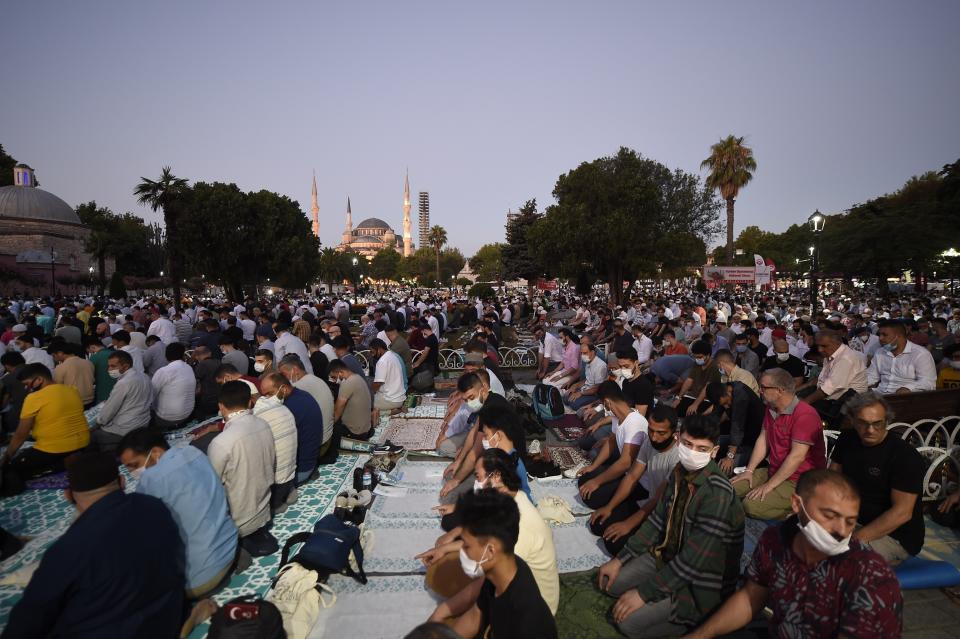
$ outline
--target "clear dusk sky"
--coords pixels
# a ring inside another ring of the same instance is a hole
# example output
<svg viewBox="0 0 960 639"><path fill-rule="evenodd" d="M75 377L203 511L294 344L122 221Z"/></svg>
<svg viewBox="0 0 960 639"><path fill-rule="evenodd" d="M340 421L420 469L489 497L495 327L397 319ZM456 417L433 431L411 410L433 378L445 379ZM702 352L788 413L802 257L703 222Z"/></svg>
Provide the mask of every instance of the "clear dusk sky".
<svg viewBox="0 0 960 639"><path fill-rule="evenodd" d="M401 233L403 176L409 166L416 238L416 198L419 190L431 192L431 222L447 228L451 243L470 257L482 243L502 241L505 213L533 196L544 206L560 173L626 145L673 168L697 172L712 143L730 133L747 137L760 167L737 203L736 233L749 224L779 232L818 209L830 213L895 189L910 177L960 158L960 3L955 0L782 2L759 1L489 2L175 1L4 1L0 17L0 141L11 155L35 168L42 186L74 205L90 200L157 221L131 194L141 175L156 178L165 164L189 180L236 182L243 190L269 189L289 196L309 211L311 174L317 170L322 244L336 244L343 230L346 197L352 199L354 223L374 215Z"/></svg>

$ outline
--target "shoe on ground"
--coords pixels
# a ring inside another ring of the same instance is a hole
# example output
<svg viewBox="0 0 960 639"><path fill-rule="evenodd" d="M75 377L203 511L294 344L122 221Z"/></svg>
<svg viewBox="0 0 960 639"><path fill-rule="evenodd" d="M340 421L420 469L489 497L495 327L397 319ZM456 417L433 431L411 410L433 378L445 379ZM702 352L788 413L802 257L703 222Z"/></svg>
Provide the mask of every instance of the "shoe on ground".
<svg viewBox="0 0 960 639"><path fill-rule="evenodd" d="M375 456L398 454L402 453L405 450L403 446L398 446L387 440L384 444L376 446L372 451Z"/></svg>
<svg viewBox="0 0 960 639"><path fill-rule="evenodd" d="M530 441L527 447L527 452L531 455L535 455L541 453L541 443L539 439L535 439Z"/></svg>
<svg viewBox="0 0 960 639"><path fill-rule="evenodd" d="M577 477L579 472L584 468L588 466L588 463L582 462L573 467L564 471L563 476L568 479L573 479Z"/></svg>
<svg viewBox="0 0 960 639"><path fill-rule="evenodd" d="M370 490L363 490L358 493L357 500L359 506L364 507L368 506L371 502L373 496Z"/></svg>

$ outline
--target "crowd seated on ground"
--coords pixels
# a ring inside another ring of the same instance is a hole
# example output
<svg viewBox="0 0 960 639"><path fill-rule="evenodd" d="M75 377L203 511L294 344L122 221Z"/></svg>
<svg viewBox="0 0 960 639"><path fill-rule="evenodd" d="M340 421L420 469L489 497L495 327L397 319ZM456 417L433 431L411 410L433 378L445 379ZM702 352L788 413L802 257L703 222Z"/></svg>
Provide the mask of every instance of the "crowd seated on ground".
<svg viewBox="0 0 960 639"><path fill-rule="evenodd" d="M537 510L526 468L534 459L509 375L497 348L519 330L536 354L536 379L559 390L567 413L581 420L588 434L568 444L589 451L589 460L574 471L580 501L593 512L583 520L610 558L595 574L612 625L626 637L720 636L756 625L768 606L768 629L777 636L900 635L903 603L892 567L919 553L924 544L923 460L915 449L886 429L894 418L886 397L960 386L960 316L954 300L831 295L817 314L795 294L734 294L645 291L622 305L590 298L497 299L464 305L406 296L370 303L352 336L346 302L246 301L235 306L194 303L176 313L155 299L132 303L0 302L4 487L65 470L79 517L46 555L9 620L5 636L175 636L187 631L215 608L208 598L255 557L278 552L270 521L294 504L337 456L342 439L368 440L383 418L402 409L410 391L431 392L440 374L440 348L452 317L469 332L462 345L463 371L449 397L435 451L449 460L438 495L443 535L418 557L427 565L427 586L445 599L428 618L463 637L556 636L560 586L553 532ZM744 576L740 569L746 517L768 522ZM171 446L164 435L212 415L216 419L187 435L193 446ZM106 552L94 550L111 529L134 524L140 534L124 536ZM959 491L936 506L938 517L958 519ZM823 425L848 424L827 456ZM134 494L124 494L118 463L138 482ZM97 595L108 581L118 594L111 601ZM18 541L0 533L4 553ZM149 571L129 570L151 556ZM84 408L97 408L89 424Z"/></svg>

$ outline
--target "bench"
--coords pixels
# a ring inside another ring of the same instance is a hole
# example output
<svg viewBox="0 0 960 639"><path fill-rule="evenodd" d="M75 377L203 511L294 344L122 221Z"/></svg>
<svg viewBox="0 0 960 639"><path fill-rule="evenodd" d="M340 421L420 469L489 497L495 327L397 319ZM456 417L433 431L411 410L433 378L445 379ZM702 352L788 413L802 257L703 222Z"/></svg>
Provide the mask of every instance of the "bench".
<svg viewBox="0 0 960 639"><path fill-rule="evenodd" d="M901 395L893 394L884 396L893 409L895 420L902 422L913 423L923 419L939 419L948 415L960 415L960 389L947 389L943 390L925 391Z"/></svg>

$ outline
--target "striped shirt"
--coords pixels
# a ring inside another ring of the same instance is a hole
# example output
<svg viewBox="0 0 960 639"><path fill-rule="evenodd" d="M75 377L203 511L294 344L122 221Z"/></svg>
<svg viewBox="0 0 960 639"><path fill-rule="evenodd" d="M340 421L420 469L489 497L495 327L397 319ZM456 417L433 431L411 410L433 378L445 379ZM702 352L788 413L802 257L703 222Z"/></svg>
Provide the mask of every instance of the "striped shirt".
<svg viewBox="0 0 960 639"><path fill-rule="evenodd" d="M645 553L652 554L667 541L670 527L682 526L676 554L667 563L657 561L658 571L654 578L636 585L643 602L652 603L669 598L672 604L670 621L690 627L701 622L735 591L740 571L739 564L743 549L744 515L740 501L725 475L712 460L702 471L688 474L678 463L669 479L663 496L652 513L628 542L617 558L624 562ZM690 493L682 512L672 512L680 497L677 485L686 480Z"/></svg>
<svg viewBox="0 0 960 639"><path fill-rule="evenodd" d="M297 451L297 433L295 419L290 410L274 398L259 398L253 409L253 414L268 423L273 434L276 453L275 484L283 484L294 479L296 471Z"/></svg>

